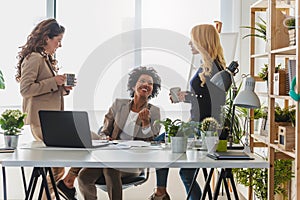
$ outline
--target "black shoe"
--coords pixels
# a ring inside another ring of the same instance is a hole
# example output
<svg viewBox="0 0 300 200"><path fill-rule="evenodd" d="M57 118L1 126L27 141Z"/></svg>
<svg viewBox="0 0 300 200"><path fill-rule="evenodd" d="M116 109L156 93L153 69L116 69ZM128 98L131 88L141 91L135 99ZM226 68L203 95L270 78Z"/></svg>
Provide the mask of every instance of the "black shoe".
<svg viewBox="0 0 300 200"><path fill-rule="evenodd" d="M76 191L75 187L71 188L71 189L66 186L63 181L64 180L60 180L57 184L57 188L60 195L62 195L65 199L70 200L78 200L75 197Z"/></svg>

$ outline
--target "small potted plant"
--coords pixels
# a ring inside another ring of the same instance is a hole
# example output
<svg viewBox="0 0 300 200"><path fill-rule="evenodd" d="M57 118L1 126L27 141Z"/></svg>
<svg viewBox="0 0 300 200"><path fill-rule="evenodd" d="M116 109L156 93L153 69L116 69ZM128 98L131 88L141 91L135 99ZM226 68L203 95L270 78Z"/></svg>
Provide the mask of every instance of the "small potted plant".
<svg viewBox="0 0 300 200"><path fill-rule="evenodd" d="M18 143L18 137L24 125L24 119L26 116L26 114L17 109L18 110L5 110L2 114L0 118L0 121L1 129L4 130L4 138L6 147L11 148L16 148Z"/></svg>
<svg viewBox="0 0 300 200"><path fill-rule="evenodd" d="M205 144L206 144L206 147L209 153L216 151L217 146L219 141L217 130L219 128L219 124L217 120L215 118L211 117L206 117L208 118L203 119L201 123L201 131L202 141L206 141L202 143ZM204 146L205 149L205 145ZM227 142L226 143L227 145Z"/></svg>
<svg viewBox="0 0 300 200"><path fill-rule="evenodd" d="M164 127L165 131L168 136L168 139L171 144L172 152L177 153L184 153L186 152L187 144L187 139L189 135L195 134L199 131L200 127L200 123L198 122L191 121L185 122L179 119L176 119L173 121L167 117L165 120L159 120L155 122L157 123L161 123Z"/></svg>
<svg viewBox="0 0 300 200"><path fill-rule="evenodd" d="M264 67L262 67L260 72L258 74L259 77L265 81L268 81L268 64L264 64ZM279 73L278 72L281 68L281 63L279 64L275 67L275 73Z"/></svg>
<svg viewBox="0 0 300 200"><path fill-rule="evenodd" d="M295 45L296 43L296 36L295 21L295 17L290 17L292 16L288 17L284 20L284 24L288 29L289 34L289 38L290 46Z"/></svg>

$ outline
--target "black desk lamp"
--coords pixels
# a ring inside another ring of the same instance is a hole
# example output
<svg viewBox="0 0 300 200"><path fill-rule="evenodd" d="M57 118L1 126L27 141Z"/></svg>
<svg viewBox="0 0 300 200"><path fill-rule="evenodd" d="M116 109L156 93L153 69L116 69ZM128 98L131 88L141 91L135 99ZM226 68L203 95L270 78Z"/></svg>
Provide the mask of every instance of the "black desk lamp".
<svg viewBox="0 0 300 200"><path fill-rule="evenodd" d="M238 69L239 63L238 65L237 61L232 61L230 65L224 70L221 71L217 73L212 77L210 81L220 89L225 92L227 92L231 86L232 84L232 96L234 100L237 94L237 88L233 76L239 71ZM229 135L228 134L229 148L233 147L232 146L233 140L232 131L233 133L233 125L235 109L235 106L233 106L232 111L231 121Z"/></svg>

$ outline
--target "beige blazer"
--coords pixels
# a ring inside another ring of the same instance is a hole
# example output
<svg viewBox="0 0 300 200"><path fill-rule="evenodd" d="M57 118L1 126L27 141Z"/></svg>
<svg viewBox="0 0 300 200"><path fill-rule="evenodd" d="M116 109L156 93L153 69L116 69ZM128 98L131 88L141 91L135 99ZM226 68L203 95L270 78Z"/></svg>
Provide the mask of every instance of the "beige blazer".
<svg viewBox="0 0 300 200"><path fill-rule="evenodd" d="M21 66L21 71L20 92L23 98L23 112L27 113L27 116L25 120L25 124L31 124L36 126L40 126L40 123L38 113L39 110L64 110L64 105L63 96L65 91L63 87L57 85L54 78L55 74L50 68L51 65L49 61L39 53L34 52L25 58Z"/></svg>
<svg viewBox="0 0 300 200"><path fill-rule="evenodd" d="M116 99L112 106L110 108L108 112L105 116L103 126L101 133L102 132L109 136L113 139L119 139L119 136L125 124L129 114L131 108L132 100L124 99ZM142 132L142 124L141 120L137 120L133 135L135 140L136 139L147 140L151 140L156 136L159 134L160 128L160 124L156 123L154 124L155 119L156 120L160 120L160 109L157 107L153 105L148 103L145 107L150 108L150 113L151 117L150 121L151 131L146 135L145 136Z"/></svg>

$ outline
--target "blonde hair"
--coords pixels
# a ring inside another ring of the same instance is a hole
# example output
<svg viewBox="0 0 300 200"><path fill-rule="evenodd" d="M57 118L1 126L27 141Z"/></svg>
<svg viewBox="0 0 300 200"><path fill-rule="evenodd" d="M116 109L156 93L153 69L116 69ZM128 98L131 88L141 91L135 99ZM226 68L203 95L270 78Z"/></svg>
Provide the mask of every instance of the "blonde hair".
<svg viewBox="0 0 300 200"><path fill-rule="evenodd" d="M217 64L219 64L224 70L226 67L226 65L223 53L223 49L220 42L219 34L214 26L209 24L201 24L203 25L198 25L193 27L191 31L191 41L195 49L201 54L203 63L200 67L204 70L199 74L199 75L201 82L202 80L201 86L203 87L206 82L205 76L210 76L212 71L213 61L216 60Z"/></svg>

